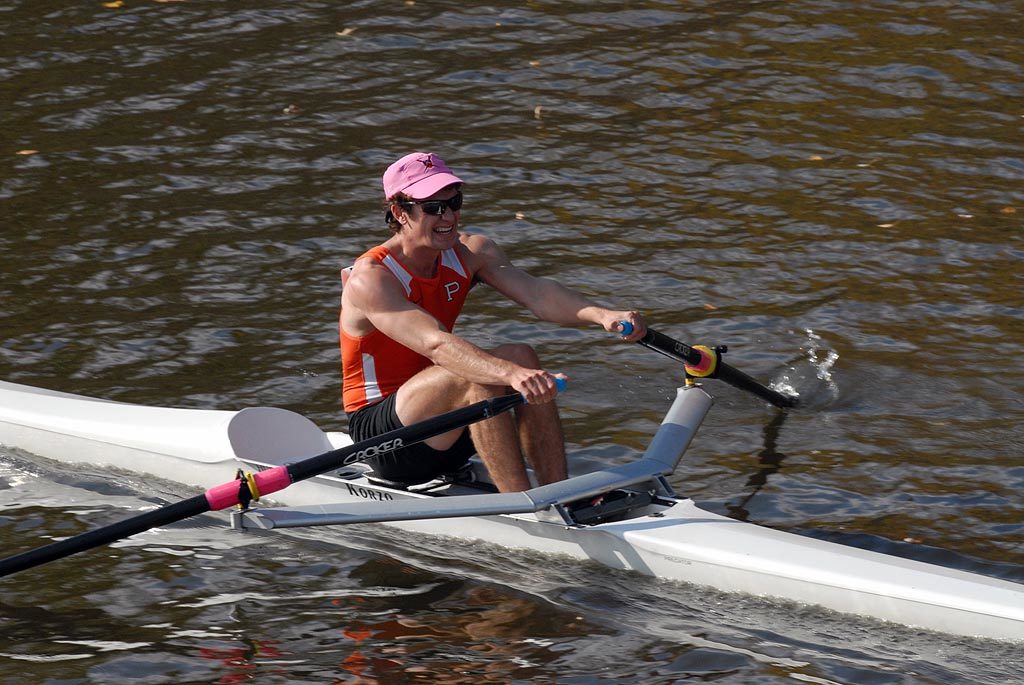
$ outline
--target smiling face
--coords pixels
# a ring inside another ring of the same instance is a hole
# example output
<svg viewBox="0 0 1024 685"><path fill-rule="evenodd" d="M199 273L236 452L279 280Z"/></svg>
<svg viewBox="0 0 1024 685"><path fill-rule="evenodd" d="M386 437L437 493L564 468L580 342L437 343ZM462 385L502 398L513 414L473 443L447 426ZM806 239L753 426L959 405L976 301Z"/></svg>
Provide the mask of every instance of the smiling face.
<svg viewBox="0 0 1024 685"><path fill-rule="evenodd" d="M405 241L411 241L410 247L427 247L438 250L444 250L453 247L458 241L458 229L461 211L461 203L452 199L462 196L458 185L451 185L424 199L391 204L391 212L402 226L399 233L403 235ZM440 208L430 205L436 201L442 201ZM431 212L436 209L443 211L440 215ZM460 207L459 211L452 209L452 204Z"/></svg>

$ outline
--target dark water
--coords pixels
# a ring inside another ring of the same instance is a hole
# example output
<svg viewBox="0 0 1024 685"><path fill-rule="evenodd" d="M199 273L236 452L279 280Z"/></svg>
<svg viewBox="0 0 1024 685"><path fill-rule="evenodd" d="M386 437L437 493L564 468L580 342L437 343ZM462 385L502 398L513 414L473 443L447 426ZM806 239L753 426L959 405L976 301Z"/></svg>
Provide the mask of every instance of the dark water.
<svg viewBox="0 0 1024 685"><path fill-rule="evenodd" d="M800 391L807 407L786 417L712 381L717 403L673 484L710 509L778 528L1024 582L1024 276L1024 8L1018 2L542 2L472 5L456 2L0 2L0 379L143 404L227 408L264 404L291 407L330 429L345 428L338 409L337 270L384 236L378 177L387 163L411 149L435 149L468 180L465 228L499 238L516 262L611 304L640 307L657 327L690 343L727 344L732 365ZM0 595L0 683L385 683L430 682L951 684L1024 682L1020 646L973 642L661 582L560 560L364 528L280 538L231 535L213 515L5 580ZM527 340L574 382L561 403L577 464L605 462L644 448L681 376L667 360L594 331L563 330L536 323L517 307L483 291L475 294L461 331L479 344ZM192 493L132 476L64 466L0 447L0 541L11 552Z"/></svg>

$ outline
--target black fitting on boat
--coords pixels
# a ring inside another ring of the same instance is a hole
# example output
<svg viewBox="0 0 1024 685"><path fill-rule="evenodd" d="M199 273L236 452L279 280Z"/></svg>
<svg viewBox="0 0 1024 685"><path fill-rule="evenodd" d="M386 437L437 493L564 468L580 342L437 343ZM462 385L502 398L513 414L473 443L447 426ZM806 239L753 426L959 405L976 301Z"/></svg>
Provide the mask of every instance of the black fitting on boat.
<svg viewBox="0 0 1024 685"><path fill-rule="evenodd" d="M249 508L250 503L259 499L259 493L251 474L245 473L242 469L238 469L236 473L236 478L239 482L238 503L238 509L245 510Z"/></svg>

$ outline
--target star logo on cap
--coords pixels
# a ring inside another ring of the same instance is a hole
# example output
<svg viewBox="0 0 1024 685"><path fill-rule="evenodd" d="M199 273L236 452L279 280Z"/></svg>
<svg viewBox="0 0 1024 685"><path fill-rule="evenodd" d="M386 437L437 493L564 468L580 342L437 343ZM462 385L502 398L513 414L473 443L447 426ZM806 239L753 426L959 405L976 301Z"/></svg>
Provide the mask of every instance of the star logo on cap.
<svg viewBox="0 0 1024 685"><path fill-rule="evenodd" d="M426 158L419 161L424 164L426 170L427 169L432 169L434 166L432 160L429 158Z"/></svg>

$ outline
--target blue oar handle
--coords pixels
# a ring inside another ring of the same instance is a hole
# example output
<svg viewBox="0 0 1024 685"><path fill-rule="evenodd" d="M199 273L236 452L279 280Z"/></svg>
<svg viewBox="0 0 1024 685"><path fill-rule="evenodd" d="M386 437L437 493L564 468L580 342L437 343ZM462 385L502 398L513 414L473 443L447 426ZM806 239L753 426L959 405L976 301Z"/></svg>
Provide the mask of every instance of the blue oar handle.
<svg viewBox="0 0 1024 685"><path fill-rule="evenodd" d="M633 332L634 328L630 322L626 321L618 321L622 328L621 335L625 337L629 335Z"/></svg>
<svg viewBox="0 0 1024 685"><path fill-rule="evenodd" d="M555 377L554 380L555 380L556 388L559 393L564 392L567 388L567 380L559 377ZM528 403L525 398L525 396L521 396L524 404Z"/></svg>

